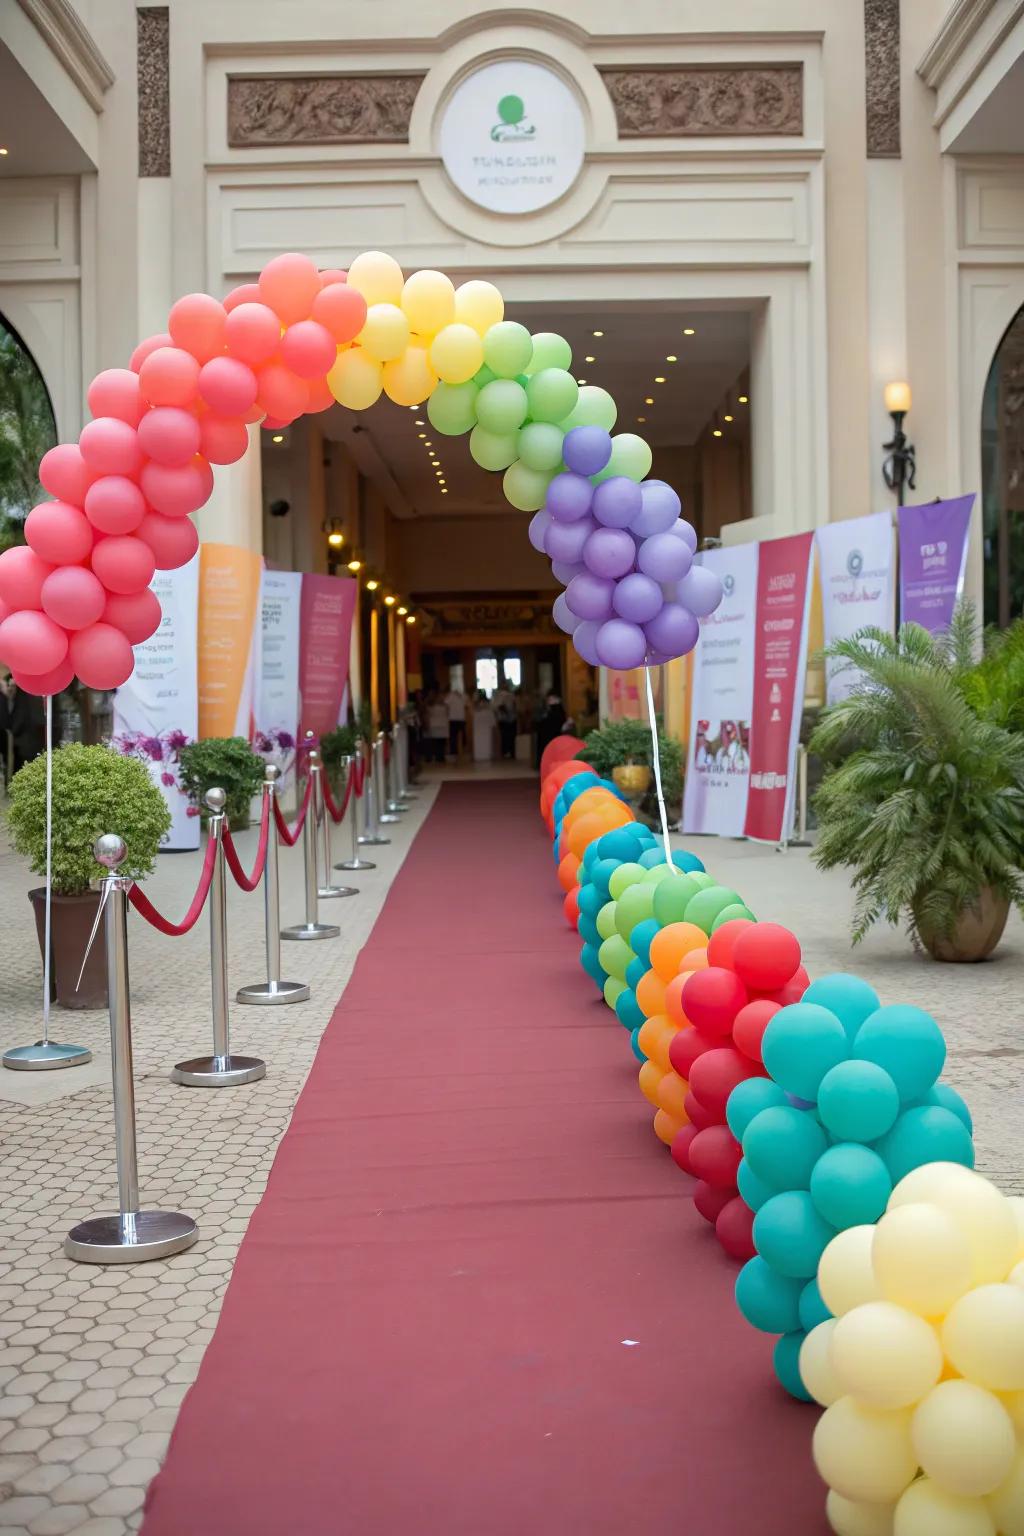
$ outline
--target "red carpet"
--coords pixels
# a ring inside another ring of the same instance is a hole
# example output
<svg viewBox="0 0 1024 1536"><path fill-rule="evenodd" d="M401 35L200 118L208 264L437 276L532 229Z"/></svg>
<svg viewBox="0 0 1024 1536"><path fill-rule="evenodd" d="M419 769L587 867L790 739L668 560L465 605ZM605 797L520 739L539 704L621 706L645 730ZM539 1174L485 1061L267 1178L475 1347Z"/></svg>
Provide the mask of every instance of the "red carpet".
<svg viewBox="0 0 1024 1536"><path fill-rule="evenodd" d="M771 1380L769 1342L742 1323L731 1297L735 1271L687 1199L689 1183L654 1140L625 1035L578 966L530 782L447 786L409 854L324 1039L242 1246L215 1336L178 1420L165 1466L150 1490L143 1536L525 1536L679 1536L815 1536L827 1528L809 1449L815 1412L789 1402Z"/></svg>

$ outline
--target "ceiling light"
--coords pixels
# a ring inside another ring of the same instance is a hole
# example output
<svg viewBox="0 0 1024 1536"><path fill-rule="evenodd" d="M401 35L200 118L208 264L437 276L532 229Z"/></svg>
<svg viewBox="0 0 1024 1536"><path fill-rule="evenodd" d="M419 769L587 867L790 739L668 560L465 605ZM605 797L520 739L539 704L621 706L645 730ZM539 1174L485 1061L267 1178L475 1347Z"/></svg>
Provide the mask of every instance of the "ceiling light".
<svg viewBox="0 0 1024 1536"><path fill-rule="evenodd" d="M419 432L418 435L419 439L424 440L427 438L425 432Z"/></svg>
<svg viewBox="0 0 1024 1536"><path fill-rule="evenodd" d="M368 591L375 591L378 589L379 585L378 581L372 578L367 580L366 585Z"/></svg>
<svg viewBox="0 0 1024 1536"><path fill-rule="evenodd" d="M685 327L682 333L686 336L691 336L695 334L694 328L690 327Z"/></svg>
<svg viewBox="0 0 1024 1536"><path fill-rule="evenodd" d="M438 481L439 485L443 487L446 483L445 479L441 476Z"/></svg>
<svg viewBox="0 0 1024 1536"><path fill-rule="evenodd" d="M645 405L653 405L654 401L654 397L645 397Z"/></svg>
<svg viewBox="0 0 1024 1536"><path fill-rule="evenodd" d="M424 426L425 422L421 419L416 419L414 424L420 427Z"/></svg>
<svg viewBox="0 0 1024 1536"><path fill-rule="evenodd" d="M340 547L344 542L344 536L341 532L333 531L328 536L328 543L333 547Z"/></svg>
<svg viewBox="0 0 1024 1536"><path fill-rule="evenodd" d="M733 415L729 414L724 414L723 418L725 422L732 422L734 419Z"/></svg>
<svg viewBox="0 0 1024 1536"><path fill-rule="evenodd" d="M416 623L416 618L414 614L409 614L406 619L407 624L411 625Z"/></svg>
<svg viewBox="0 0 1024 1536"><path fill-rule="evenodd" d="M657 384L662 384L666 381L665 376L655 376L654 382Z"/></svg>
<svg viewBox="0 0 1024 1536"><path fill-rule="evenodd" d="M284 442L284 438L283 434L274 434L272 437L272 442L275 444L280 444Z"/></svg>
<svg viewBox="0 0 1024 1536"><path fill-rule="evenodd" d="M6 157L9 153L8 147L0 147L0 156Z"/></svg>
<svg viewBox="0 0 1024 1536"><path fill-rule="evenodd" d="M441 494L446 494L448 493L447 488L442 488L441 490Z"/></svg>
<svg viewBox="0 0 1024 1536"><path fill-rule="evenodd" d="M348 569L352 572L358 572L362 566L362 562L357 559L353 559L348 562Z"/></svg>
<svg viewBox="0 0 1024 1536"><path fill-rule="evenodd" d="M585 386L587 381L583 378L578 378L577 382L579 386Z"/></svg>
<svg viewBox="0 0 1024 1536"><path fill-rule="evenodd" d="M600 338L604 336L603 330L593 330L592 335L597 338Z"/></svg>
<svg viewBox="0 0 1024 1536"><path fill-rule="evenodd" d="M743 404L748 404L748 395L740 395L738 398L738 403Z"/></svg>
<svg viewBox="0 0 1024 1536"><path fill-rule="evenodd" d="M397 610L398 615L404 617L408 613L408 609L404 606L399 606Z"/></svg>
<svg viewBox="0 0 1024 1536"><path fill-rule="evenodd" d="M636 419L639 424L642 424L646 422L646 416L638 416Z"/></svg>
<svg viewBox="0 0 1024 1536"><path fill-rule="evenodd" d="M721 429L714 429L712 435L717 438L721 438L723 434Z"/></svg>
<svg viewBox="0 0 1024 1536"><path fill-rule="evenodd" d="M596 357L593 355L587 355L585 358L585 362L589 364L596 362Z"/></svg>
<svg viewBox="0 0 1024 1536"><path fill-rule="evenodd" d="M394 606L397 600L394 596L389 594L385 596L384 601L387 606Z"/></svg>
<svg viewBox="0 0 1024 1536"><path fill-rule="evenodd" d="M675 363L677 360L677 356L673 354L666 355L666 361L670 363Z"/></svg>

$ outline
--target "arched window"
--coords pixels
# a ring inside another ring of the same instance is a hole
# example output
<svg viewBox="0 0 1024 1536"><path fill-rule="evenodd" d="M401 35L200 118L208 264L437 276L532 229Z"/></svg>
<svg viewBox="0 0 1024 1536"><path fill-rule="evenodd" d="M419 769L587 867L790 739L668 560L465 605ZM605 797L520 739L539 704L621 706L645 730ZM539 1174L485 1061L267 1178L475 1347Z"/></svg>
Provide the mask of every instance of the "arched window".
<svg viewBox="0 0 1024 1536"><path fill-rule="evenodd" d="M42 376L32 356L12 327L0 315L0 549L22 541L24 520L34 504L40 499L38 468L40 459L57 441L56 425L51 400Z"/></svg>
<svg viewBox="0 0 1024 1536"><path fill-rule="evenodd" d="M1024 308L1020 309L1008 327L996 351L985 386L982 416L982 463L984 556L984 621L1004 627L1024 611Z"/></svg>

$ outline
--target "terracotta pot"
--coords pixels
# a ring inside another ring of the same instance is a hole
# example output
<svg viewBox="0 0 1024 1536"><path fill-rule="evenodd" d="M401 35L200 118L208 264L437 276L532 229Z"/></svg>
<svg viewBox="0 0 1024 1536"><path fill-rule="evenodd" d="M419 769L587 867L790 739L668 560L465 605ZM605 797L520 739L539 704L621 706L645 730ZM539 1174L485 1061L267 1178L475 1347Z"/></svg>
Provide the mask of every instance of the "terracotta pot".
<svg viewBox="0 0 1024 1536"><path fill-rule="evenodd" d="M981 891L975 904L962 910L950 935L937 934L918 918L918 929L922 942L933 958L946 962L969 963L984 960L993 952L1002 936L1008 916L1009 902L986 886Z"/></svg>
<svg viewBox="0 0 1024 1536"><path fill-rule="evenodd" d="M51 905L51 995L60 1006L72 1009L101 1009L108 1005L105 937L102 926L96 937L85 966L80 989L76 985L100 899L99 891L89 891L81 895L53 894ZM45 928L45 887L29 890L28 896L33 905L41 957L44 952Z"/></svg>
<svg viewBox="0 0 1024 1536"><path fill-rule="evenodd" d="M629 763L616 766L612 771L613 783L627 795L643 796L650 787L652 776L651 768L644 764Z"/></svg>

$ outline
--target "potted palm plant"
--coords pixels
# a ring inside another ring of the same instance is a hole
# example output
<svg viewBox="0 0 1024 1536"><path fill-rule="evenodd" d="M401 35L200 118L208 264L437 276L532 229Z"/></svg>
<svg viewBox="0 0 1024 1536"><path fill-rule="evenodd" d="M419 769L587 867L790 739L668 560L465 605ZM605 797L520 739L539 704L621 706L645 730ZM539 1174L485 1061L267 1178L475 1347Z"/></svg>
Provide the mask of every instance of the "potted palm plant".
<svg viewBox="0 0 1024 1536"><path fill-rule="evenodd" d="M205 738L182 747L178 757L180 784L205 820L208 816L204 798L207 789L218 787L224 790L226 797L225 809L232 832L248 829L252 802L259 792L264 779L265 767L263 760L243 737L227 738Z"/></svg>
<svg viewBox="0 0 1024 1536"><path fill-rule="evenodd" d="M105 747L72 743L55 750L52 761L52 837L51 970L57 1003L69 1008L98 1008L107 1005L106 960L102 932L92 947L80 988L76 983L100 897L91 884L102 874L92 854L93 841L103 833L119 833L129 850L120 872L138 879L150 872L171 818L164 799L143 763ZM14 848L28 859L35 874L46 872L46 758L42 755L21 768L11 781L8 821ZM45 941L45 886L30 890L41 951Z"/></svg>

